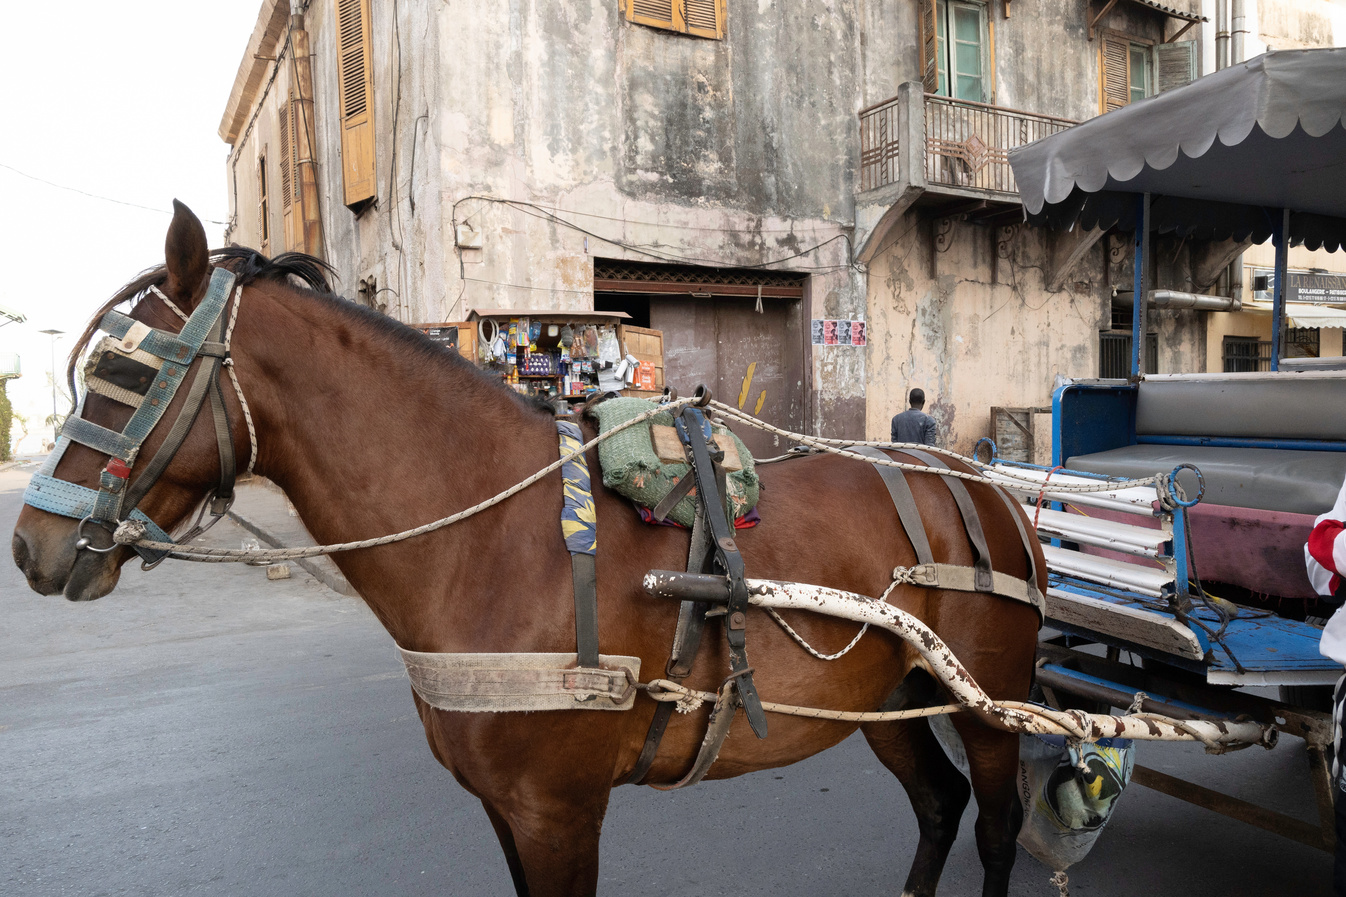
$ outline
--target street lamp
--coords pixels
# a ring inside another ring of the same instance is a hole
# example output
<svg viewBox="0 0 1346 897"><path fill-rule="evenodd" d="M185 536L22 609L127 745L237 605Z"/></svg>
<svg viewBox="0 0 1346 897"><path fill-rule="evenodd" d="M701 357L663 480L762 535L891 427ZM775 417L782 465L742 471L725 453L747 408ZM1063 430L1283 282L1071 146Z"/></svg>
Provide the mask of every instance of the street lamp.
<svg viewBox="0 0 1346 897"><path fill-rule="evenodd" d="M52 417L53 435L53 445L59 437L57 426L58 415L57 400L57 386L55 360L55 341L57 336L65 334L64 332L56 329L47 329L39 332L51 336L51 368L53 413Z"/></svg>

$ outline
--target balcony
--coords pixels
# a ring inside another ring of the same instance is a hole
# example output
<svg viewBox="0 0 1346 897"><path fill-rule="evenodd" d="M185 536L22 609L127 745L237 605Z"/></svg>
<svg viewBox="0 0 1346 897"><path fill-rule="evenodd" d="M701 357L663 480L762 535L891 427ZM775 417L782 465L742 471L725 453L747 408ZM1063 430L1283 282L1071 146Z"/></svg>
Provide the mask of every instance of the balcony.
<svg viewBox="0 0 1346 897"><path fill-rule="evenodd" d="M917 81L901 85L898 96L860 111L861 149L857 222L861 235L861 258L873 253L894 221L914 204L959 209L961 213L976 213L985 218L1007 217L1019 207L1018 189L1008 159L1009 151L1075 125L1072 120L926 94Z"/></svg>
<svg viewBox="0 0 1346 897"><path fill-rule="evenodd" d="M20 355L9 353L0 353L0 380L16 378L21 376L21 372Z"/></svg>

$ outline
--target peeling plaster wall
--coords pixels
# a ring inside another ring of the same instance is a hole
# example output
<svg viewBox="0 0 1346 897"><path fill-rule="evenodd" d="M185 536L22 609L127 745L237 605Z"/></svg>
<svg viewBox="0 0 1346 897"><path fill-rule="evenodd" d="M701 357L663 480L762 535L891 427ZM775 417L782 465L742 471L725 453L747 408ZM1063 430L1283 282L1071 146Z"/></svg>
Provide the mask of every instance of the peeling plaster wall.
<svg viewBox="0 0 1346 897"><path fill-rule="evenodd" d="M440 112L435 117L446 286L440 319L461 319L473 308L591 309L593 256L725 266L763 265L809 273L807 317L865 317L864 278L848 268L861 89L857 2L842 0L807 5L777 0L729 4L726 39L700 40L626 22L617 3L607 0L512 0L474 7L469 27L453 3L438 14ZM856 433L861 429L866 351L830 349L813 353L810 427L821 432ZM482 248L461 250L461 275L453 222L467 223L481 236Z"/></svg>
<svg viewBox="0 0 1346 897"><path fill-rule="evenodd" d="M1099 331L1110 329L1111 273L1105 273L1105 240L1093 247L1060 293L1046 293L1042 280L1049 249L1045 232L1021 228L1009 245L1010 258L999 260L991 228L955 222L951 247L944 253L933 253L931 225L910 212L900 226L908 234L874 259L869 268L871 338L866 433L870 439L888 439L891 416L906 408L906 394L915 386L927 392L926 410L939 422L940 445L967 453L991 431L989 409L993 406L1029 407L1049 405L1055 377L1093 378L1099 374ZM1205 324L1194 312L1163 312L1156 316L1160 347L1160 370L1172 370L1198 352Z"/></svg>

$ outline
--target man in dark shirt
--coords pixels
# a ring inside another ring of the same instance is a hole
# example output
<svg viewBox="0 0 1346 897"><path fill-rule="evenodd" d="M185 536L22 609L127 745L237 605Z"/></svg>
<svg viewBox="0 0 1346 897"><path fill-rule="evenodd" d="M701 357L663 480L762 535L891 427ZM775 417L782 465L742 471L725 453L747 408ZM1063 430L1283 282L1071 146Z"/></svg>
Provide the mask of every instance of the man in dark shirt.
<svg viewBox="0 0 1346 897"><path fill-rule="evenodd" d="M936 445L937 426L933 418L923 412L926 396L921 388L913 388L909 395L910 409L893 417L891 424L891 441L895 443L921 443L929 445Z"/></svg>

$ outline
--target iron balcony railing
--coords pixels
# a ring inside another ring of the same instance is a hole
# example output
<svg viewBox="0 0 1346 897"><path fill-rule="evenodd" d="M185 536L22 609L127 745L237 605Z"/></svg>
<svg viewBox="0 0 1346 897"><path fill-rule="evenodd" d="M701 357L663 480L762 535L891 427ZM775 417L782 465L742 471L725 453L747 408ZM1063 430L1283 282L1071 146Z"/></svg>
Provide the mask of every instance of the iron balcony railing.
<svg viewBox="0 0 1346 897"><path fill-rule="evenodd" d="M1019 192L1008 159L1009 151L1066 129L1077 123L1069 119L1020 111L971 101L956 100L926 93L923 98L924 138L924 178L927 188L942 185L977 191L1015 195ZM899 162L900 96L860 111L861 141L860 190L867 191L900 181Z"/></svg>

